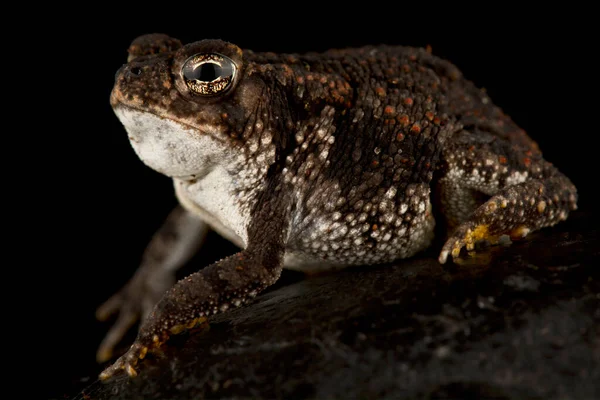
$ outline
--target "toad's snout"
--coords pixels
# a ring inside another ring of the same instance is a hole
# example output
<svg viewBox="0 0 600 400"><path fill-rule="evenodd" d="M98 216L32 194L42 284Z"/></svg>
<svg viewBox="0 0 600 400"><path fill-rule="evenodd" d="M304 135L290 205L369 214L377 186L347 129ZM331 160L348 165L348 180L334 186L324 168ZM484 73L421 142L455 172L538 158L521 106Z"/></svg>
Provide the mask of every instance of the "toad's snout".
<svg viewBox="0 0 600 400"><path fill-rule="evenodd" d="M140 99L136 92L142 89L144 85L143 78L146 69L145 67L133 64L125 64L115 72L115 83L110 98L110 103L113 108L120 104L136 105L134 103Z"/></svg>

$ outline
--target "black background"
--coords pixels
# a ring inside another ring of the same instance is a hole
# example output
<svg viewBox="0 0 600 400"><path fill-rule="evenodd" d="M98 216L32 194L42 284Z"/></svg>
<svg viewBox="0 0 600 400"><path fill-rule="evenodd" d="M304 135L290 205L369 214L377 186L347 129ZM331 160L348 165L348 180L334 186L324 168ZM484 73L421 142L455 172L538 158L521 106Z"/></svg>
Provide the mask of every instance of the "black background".
<svg viewBox="0 0 600 400"><path fill-rule="evenodd" d="M591 37L592 26L584 18L591 11L560 8L528 10L489 4L486 8L470 7L464 10L441 10L429 4L414 10L402 5L362 4L359 10L345 13L334 7L282 2L263 10L254 5L243 11L232 4L174 2L154 8L140 3L132 13L117 7L109 9L36 9L39 16L52 13L42 24L31 24L11 41L23 51L11 65L7 80L15 80L17 97L15 112L24 115L17 131L26 145L13 155L25 154L27 162L16 173L21 195L16 197L20 212L7 212L20 221L15 231L15 248L22 249L17 281L22 286L34 281L40 284L34 295L35 329L35 365L46 382L43 390L56 396L71 394L84 383L79 378L95 379L102 367L94 363L96 348L109 326L95 321L94 309L125 283L134 271L145 245L175 203L171 181L144 166L131 149L124 130L110 108L108 100L116 70L125 62L127 45L139 34L163 32L187 42L208 38L220 38L257 51L298 52L371 44L432 45L433 53L453 61L476 85L486 87L492 99L536 140L547 158L569 176L580 190L582 208L591 207L598 157L594 142L598 132L598 114L593 108L597 94ZM193 261L201 266L236 250L214 235L209 238L211 246ZM4 147L7 157L14 151Z"/></svg>

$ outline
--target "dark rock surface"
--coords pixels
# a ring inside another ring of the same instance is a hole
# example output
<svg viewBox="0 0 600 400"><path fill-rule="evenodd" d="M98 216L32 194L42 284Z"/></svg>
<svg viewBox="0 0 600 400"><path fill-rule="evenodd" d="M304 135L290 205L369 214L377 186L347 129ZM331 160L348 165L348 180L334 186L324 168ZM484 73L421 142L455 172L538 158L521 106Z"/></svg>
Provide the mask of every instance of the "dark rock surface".
<svg viewBox="0 0 600 400"><path fill-rule="evenodd" d="M252 305L215 317L208 328L171 338L161 354L148 356L139 367L139 375L135 380L121 375L106 382L94 382L76 397L89 399L252 398L406 398L585 399L600 398L600 248L598 219L578 211L566 222L530 235L525 241L491 248L446 268L439 265L434 252L387 266L355 268L332 274L300 279L278 287L258 297Z"/></svg>

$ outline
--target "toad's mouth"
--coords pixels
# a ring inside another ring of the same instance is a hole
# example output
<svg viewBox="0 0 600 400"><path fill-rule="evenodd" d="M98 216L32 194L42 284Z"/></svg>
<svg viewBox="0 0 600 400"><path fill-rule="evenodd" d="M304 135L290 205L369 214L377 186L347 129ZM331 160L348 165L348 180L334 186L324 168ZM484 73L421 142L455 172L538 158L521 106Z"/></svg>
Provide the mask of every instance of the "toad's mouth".
<svg viewBox="0 0 600 400"><path fill-rule="evenodd" d="M207 174L225 153L224 144L202 130L191 127L185 124L122 104L118 104L113 107L115 113L127 131L129 140L138 157L148 166L160 173L170 177L188 181L198 179Z"/></svg>
<svg viewBox="0 0 600 400"><path fill-rule="evenodd" d="M172 122L178 125L192 135L211 135L214 140L224 140L224 134L222 130L210 124L198 124L194 122L180 119L175 119L164 109L157 107L145 106L142 100L134 97L133 99L129 98L122 92L118 86L115 86L111 92L110 99L110 104L117 115L121 118L118 110L135 111L153 116L157 118Z"/></svg>

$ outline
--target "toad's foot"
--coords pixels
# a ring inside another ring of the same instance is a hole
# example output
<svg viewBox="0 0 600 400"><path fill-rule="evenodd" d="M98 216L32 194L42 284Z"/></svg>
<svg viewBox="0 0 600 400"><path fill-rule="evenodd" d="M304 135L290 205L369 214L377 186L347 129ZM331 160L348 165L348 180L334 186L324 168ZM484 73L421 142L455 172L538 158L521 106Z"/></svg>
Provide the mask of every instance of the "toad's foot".
<svg viewBox="0 0 600 400"><path fill-rule="evenodd" d="M123 370L131 377L137 376L137 372L135 368L139 359L143 359L148 351L148 348L136 342L131 346L129 350L114 363L100 374L100 380L106 380L120 371Z"/></svg>
<svg viewBox="0 0 600 400"><path fill-rule="evenodd" d="M170 329L159 334L153 334L151 337L142 333L138 337L134 344L130 347L128 351L109 367L102 372L99 377L101 380L105 380L118 373L123 370L131 377L137 376L137 372L136 367L139 361L146 357L148 352L154 351L159 348L162 344L166 342L171 334L177 334L183 332L184 330L193 328L206 322L207 318L201 317L192 320L184 325L173 325Z"/></svg>
<svg viewBox="0 0 600 400"><path fill-rule="evenodd" d="M512 240L523 238L530 232L546 226L551 226L562 220L566 219L569 211L576 209L576 198L574 186L562 174L545 179L539 179L533 180L506 188L476 209L469 219L456 229L443 246L438 261L444 264L450 254L454 258L458 258L463 247L470 251L474 250L475 243L486 239L493 244L497 243L500 236L509 234Z"/></svg>
<svg viewBox="0 0 600 400"><path fill-rule="evenodd" d="M475 226L473 223L467 223L458 227L450 238L448 238L443 247L438 259L440 263L444 264L447 260L448 256L450 255L455 259L459 257L461 249L464 247L469 251L473 251L476 242L486 240L493 244L498 243L498 236L489 234L489 226L484 224L478 225Z"/></svg>

